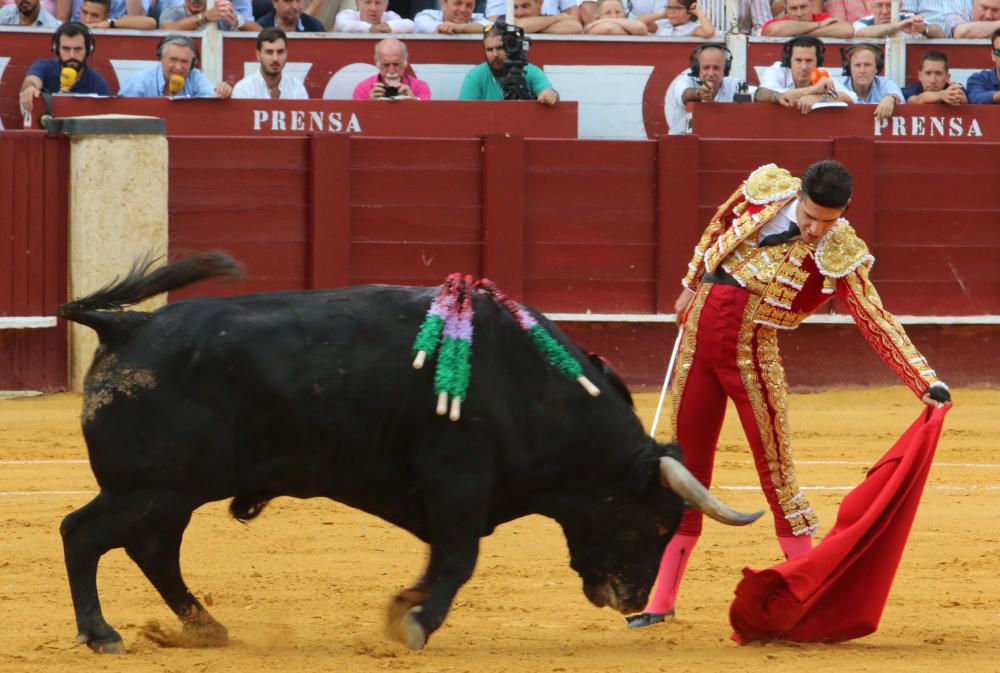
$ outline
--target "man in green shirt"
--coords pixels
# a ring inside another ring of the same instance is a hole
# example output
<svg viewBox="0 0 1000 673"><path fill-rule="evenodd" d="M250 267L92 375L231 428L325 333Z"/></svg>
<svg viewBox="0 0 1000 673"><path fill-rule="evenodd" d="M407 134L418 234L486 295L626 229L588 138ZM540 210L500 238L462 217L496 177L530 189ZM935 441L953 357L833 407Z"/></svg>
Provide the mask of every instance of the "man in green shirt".
<svg viewBox="0 0 1000 673"><path fill-rule="evenodd" d="M504 64L508 56L503 48L502 38L498 31L488 30L484 35L484 46L486 61L474 67L467 74L463 82L459 96L459 100L503 100L503 78L508 72ZM540 68L527 63L524 70L524 75L531 93L540 104L555 105L559 99L559 95Z"/></svg>

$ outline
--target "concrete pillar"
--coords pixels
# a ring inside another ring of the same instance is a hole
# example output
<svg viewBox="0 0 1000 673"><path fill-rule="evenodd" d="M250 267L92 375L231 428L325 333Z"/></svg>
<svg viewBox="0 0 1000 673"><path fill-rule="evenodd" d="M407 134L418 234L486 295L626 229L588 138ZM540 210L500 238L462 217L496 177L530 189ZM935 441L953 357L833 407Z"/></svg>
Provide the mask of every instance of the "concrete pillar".
<svg viewBox="0 0 1000 673"><path fill-rule="evenodd" d="M166 256L168 241L168 155L165 120L148 117L108 116L52 119L46 129L51 133L63 133L70 136L69 261L69 296L75 298L93 292L129 270L134 262L148 254ZM98 343L96 335L90 328L71 323L69 338L70 390L80 391ZM150 310L165 304L166 298L162 295L136 306L140 310Z"/></svg>

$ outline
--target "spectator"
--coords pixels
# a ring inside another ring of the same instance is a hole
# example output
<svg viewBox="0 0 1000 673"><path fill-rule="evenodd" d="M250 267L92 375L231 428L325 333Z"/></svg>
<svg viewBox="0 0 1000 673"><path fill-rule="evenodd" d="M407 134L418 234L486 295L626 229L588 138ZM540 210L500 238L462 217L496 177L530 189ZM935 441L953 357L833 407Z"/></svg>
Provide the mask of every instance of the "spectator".
<svg viewBox="0 0 1000 673"><path fill-rule="evenodd" d="M358 100L395 98L401 96L422 100L429 100L432 94L426 82L405 74L408 64L408 51L405 43L395 38L386 38L375 44L375 64L379 72L371 77L359 83L353 94L353 99Z"/></svg>
<svg viewBox="0 0 1000 673"><path fill-rule="evenodd" d="M488 29L484 34L483 43L486 61L469 70L463 82L459 96L459 100L481 100L496 101L504 99L503 79L509 73L505 64L507 57L499 30ZM530 94L540 103L551 106L558 102L559 95L542 71L532 64L526 64L524 73Z"/></svg>
<svg viewBox="0 0 1000 673"><path fill-rule="evenodd" d="M357 0L357 9L346 9L336 14L335 31L340 32L371 33L412 33L416 29L413 20L401 18L397 13L388 10L388 0Z"/></svg>
<svg viewBox="0 0 1000 673"><path fill-rule="evenodd" d="M738 0L737 10L738 12L737 25L740 32L755 35L760 35L764 25L774 17L771 3L767 0Z"/></svg>
<svg viewBox="0 0 1000 673"><path fill-rule="evenodd" d="M420 12L414 17L415 28L417 33L437 33L448 34L471 33L481 33L491 22L487 20L483 14L473 12L474 0L440 0L441 10L426 9Z"/></svg>
<svg viewBox="0 0 1000 673"><path fill-rule="evenodd" d="M263 29L257 35L255 56L260 66L257 71L237 82L232 91L232 99L271 99L300 100L309 98L307 91L300 81L290 76L284 76L283 72L288 58L286 33L273 27Z"/></svg>
<svg viewBox="0 0 1000 673"><path fill-rule="evenodd" d="M157 2L149 0L112 0L110 8L110 17L117 20L125 16L147 16L150 9ZM82 21L81 8L84 0L57 0L57 10L56 17L62 21L70 20L75 21ZM159 0L159 2L168 2L172 0ZM179 4L182 0L176 0Z"/></svg>
<svg viewBox="0 0 1000 673"><path fill-rule="evenodd" d="M514 0L513 5L518 27L522 28L525 33L570 34L579 34L583 32L574 4L573 15L559 12L558 5L554 3L553 14L549 15L545 14L543 0ZM621 13L624 17L624 9Z"/></svg>
<svg viewBox="0 0 1000 673"><path fill-rule="evenodd" d="M849 23L853 23L869 14L869 7L865 0L825 0L822 4L822 10L828 13L835 18L845 21Z"/></svg>
<svg viewBox="0 0 1000 673"><path fill-rule="evenodd" d="M1000 0L974 0L971 6L964 6L961 12L953 13L946 18L946 29L951 27L950 36L959 39L976 39L987 38L995 31L1000 28Z"/></svg>
<svg viewBox="0 0 1000 673"><path fill-rule="evenodd" d="M871 6L872 14L854 22L855 36L867 38L883 38L898 34L902 32L907 39L920 38L945 38L944 29L934 24L928 24L922 16L900 11L898 22L891 22L891 0L873 0Z"/></svg>
<svg viewBox="0 0 1000 673"><path fill-rule="evenodd" d="M962 16L966 16L973 0L902 0L902 4L906 11L921 16L926 23L939 26L943 29L947 37L952 37L952 31L955 25L965 20ZM949 15L956 15L949 21Z"/></svg>
<svg viewBox="0 0 1000 673"><path fill-rule="evenodd" d="M514 16L520 19L519 12L525 17L530 16L555 17L563 14L572 18L580 26L580 16L576 0L537 0L538 9L536 13L530 8L525 7L523 0L514 0ZM492 21L506 14L506 0L487 0L485 15ZM518 25L526 30L524 32L553 32L535 30L529 31L525 25L519 21Z"/></svg>
<svg viewBox="0 0 1000 673"><path fill-rule="evenodd" d="M58 4L57 0L40 0L41 7L52 15L58 18ZM17 4L17 0L0 0L0 7L3 7Z"/></svg>
<svg viewBox="0 0 1000 673"><path fill-rule="evenodd" d="M87 61L94 48L94 39L88 28L84 25L76 22L70 22L58 27L52 37L52 44L56 57L35 61L30 67L20 89L20 107L25 114L30 114L33 109L34 99L45 93L69 93L111 95L110 89L106 81L100 74L88 67ZM61 80L62 70L68 68L76 72L75 81L66 86Z"/></svg>
<svg viewBox="0 0 1000 673"><path fill-rule="evenodd" d="M884 54L879 46L872 44L862 43L850 47L844 50L842 57L844 65L842 83L857 96L857 103L877 105L873 117L883 121L891 116L897 103L904 103L904 97L898 85L891 79L880 74L884 69Z"/></svg>
<svg viewBox="0 0 1000 673"><path fill-rule="evenodd" d="M815 13L811 11L810 0L786 0L786 11L785 16L772 19L763 25L762 34L766 36L786 36L809 35L821 37L850 38L854 36L854 30L851 24L833 17L825 13Z"/></svg>
<svg viewBox="0 0 1000 673"><path fill-rule="evenodd" d="M196 45L189 37L178 35L168 35L159 41L156 53L160 63L138 73L124 83L119 92L120 97L156 97L165 96L230 98L233 89L224 81L213 87L211 81L197 68L200 59Z"/></svg>
<svg viewBox="0 0 1000 673"><path fill-rule="evenodd" d="M947 56L942 52L934 50L925 53L922 58L917 82L901 89L907 104L940 103L957 106L968 102L966 92L960 84L950 81L950 76Z"/></svg>
<svg viewBox="0 0 1000 673"><path fill-rule="evenodd" d="M681 37L690 36L704 38L711 38L715 33L715 28L707 15L696 0L668 0L667 4L662 11L651 16L641 18L646 21L651 32L658 36Z"/></svg>
<svg viewBox="0 0 1000 673"><path fill-rule="evenodd" d="M12 26L57 28L61 22L41 6L39 0L17 0L16 4L11 4L0 8L0 25Z"/></svg>
<svg viewBox="0 0 1000 673"><path fill-rule="evenodd" d="M183 4L163 10L159 19L160 27L165 30L201 31L211 22L215 22L220 31L250 31L259 32L262 28L253 21L248 21L243 15L238 13L230 0L215 0L214 6L208 10L206 0L184 0Z"/></svg>
<svg viewBox="0 0 1000 673"><path fill-rule="evenodd" d="M80 21L91 29L99 28L106 29L154 30L157 26L156 19L143 15L130 16L126 15L116 19L111 16L111 0L83 0L80 7Z"/></svg>
<svg viewBox="0 0 1000 673"><path fill-rule="evenodd" d="M639 19L628 18L621 0L598 0L596 19L585 27L584 32L593 35L648 35L649 29L646 22ZM657 14L650 17L660 16Z"/></svg>
<svg viewBox="0 0 1000 673"><path fill-rule="evenodd" d="M825 46L820 39L811 35L801 35L786 41L783 46L782 59L766 69L760 79L760 85L757 91L756 101L771 102L787 107L795 107L804 114L809 112L813 104L822 101L856 102L856 95L850 91L840 82L825 76L814 83L810 79L813 71L822 66L825 54Z"/></svg>
<svg viewBox="0 0 1000 673"><path fill-rule="evenodd" d="M670 134L682 134L688 132L686 104L690 102L734 102L734 96L737 92L740 82L728 76L732 61L732 55L727 48L720 44L710 43L695 48L691 53L690 68L682 73L671 83L666 95L666 115Z"/></svg>
<svg viewBox="0 0 1000 673"><path fill-rule="evenodd" d="M992 49L992 56L994 63L994 68L980 71L971 75L967 82L968 99L970 103L979 104L993 104L1000 103L1000 61L1000 27L993 32L991 41Z"/></svg>
<svg viewBox="0 0 1000 673"><path fill-rule="evenodd" d="M268 27L276 27L288 33L301 32L325 32L325 27L319 20L308 14L303 12L303 0L272 0L274 10L259 19L257 23L261 28Z"/></svg>

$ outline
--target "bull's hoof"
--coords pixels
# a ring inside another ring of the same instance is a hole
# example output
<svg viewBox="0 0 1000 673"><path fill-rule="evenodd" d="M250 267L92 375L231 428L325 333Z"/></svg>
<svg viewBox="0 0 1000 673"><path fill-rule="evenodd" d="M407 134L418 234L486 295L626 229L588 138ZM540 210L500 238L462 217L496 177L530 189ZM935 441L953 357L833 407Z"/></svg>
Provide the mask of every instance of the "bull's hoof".
<svg viewBox="0 0 1000 673"><path fill-rule="evenodd" d="M77 635L77 642L84 643L94 652L98 654L122 654L126 653L126 649L120 637L116 632L112 637L108 637L101 639L92 639L82 633Z"/></svg>
<svg viewBox="0 0 1000 673"><path fill-rule="evenodd" d="M427 641L427 634L417 616L422 611L422 607L416 606L405 614L399 624L398 633L399 638L411 651L417 651L423 648Z"/></svg>
<svg viewBox="0 0 1000 673"><path fill-rule="evenodd" d="M100 654L122 654L126 652L121 636L111 627L105 623L95 627L91 633L79 632L76 638L77 643L85 644L94 652Z"/></svg>

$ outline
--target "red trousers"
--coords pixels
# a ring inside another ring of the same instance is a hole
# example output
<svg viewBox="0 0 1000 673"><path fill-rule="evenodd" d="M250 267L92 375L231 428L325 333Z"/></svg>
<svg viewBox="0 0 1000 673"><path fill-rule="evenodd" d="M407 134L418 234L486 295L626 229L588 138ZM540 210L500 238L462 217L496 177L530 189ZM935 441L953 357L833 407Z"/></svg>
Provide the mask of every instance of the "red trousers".
<svg viewBox="0 0 1000 673"><path fill-rule="evenodd" d="M702 284L693 299L687 317L673 381L673 427L676 440L681 446L686 466L706 486L710 486L716 449L725 413L727 397L733 400L752 452L760 483L775 521L775 528L779 537L811 534L817 527L816 516L798 486L792 461L787 416L787 387L777 345L777 336L773 327L755 324L750 318L760 298L740 287L718 284ZM703 515L694 509L687 509L678 533L688 535L700 535Z"/></svg>

